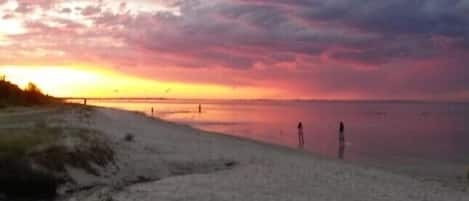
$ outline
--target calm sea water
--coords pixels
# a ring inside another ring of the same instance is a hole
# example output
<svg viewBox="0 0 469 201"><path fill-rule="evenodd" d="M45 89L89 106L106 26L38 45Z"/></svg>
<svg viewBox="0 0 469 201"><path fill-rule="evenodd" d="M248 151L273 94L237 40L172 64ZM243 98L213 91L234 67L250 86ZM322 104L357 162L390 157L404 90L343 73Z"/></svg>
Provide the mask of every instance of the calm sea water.
<svg viewBox="0 0 469 201"><path fill-rule="evenodd" d="M297 125L299 121L303 121L305 144L304 149L316 153L331 157L338 157L342 150L346 160L354 160L374 158L383 160L408 159L412 158L457 162L469 162L469 104L419 103L357 102L269 101L196 101L180 100L122 101L96 101L90 100L89 104L144 112L151 116L151 108L154 107L154 115L163 119L187 124L200 129L219 132L251 139L294 147L298 145ZM346 143L341 151L338 140L338 128L340 120L344 122ZM198 104L202 104L202 112L198 113Z"/></svg>

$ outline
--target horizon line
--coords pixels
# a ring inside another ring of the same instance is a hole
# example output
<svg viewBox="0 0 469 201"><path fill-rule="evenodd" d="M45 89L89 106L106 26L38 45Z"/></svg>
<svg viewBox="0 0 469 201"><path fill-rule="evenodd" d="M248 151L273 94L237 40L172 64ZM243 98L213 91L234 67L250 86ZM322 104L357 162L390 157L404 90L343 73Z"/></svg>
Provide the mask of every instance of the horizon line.
<svg viewBox="0 0 469 201"><path fill-rule="evenodd" d="M226 98L228 99L220 98L179 98L157 97L54 97L56 98L66 100L81 100L85 99L90 100L187 100L210 101L276 101L280 102L282 101L289 102L287 101L308 102L378 102L401 103L456 103L469 104L469 100L454 101L456 100L430 100L408 99L326 99L304 98L288 98L284 99L266 98L254 98L246 99Z"/></svg>

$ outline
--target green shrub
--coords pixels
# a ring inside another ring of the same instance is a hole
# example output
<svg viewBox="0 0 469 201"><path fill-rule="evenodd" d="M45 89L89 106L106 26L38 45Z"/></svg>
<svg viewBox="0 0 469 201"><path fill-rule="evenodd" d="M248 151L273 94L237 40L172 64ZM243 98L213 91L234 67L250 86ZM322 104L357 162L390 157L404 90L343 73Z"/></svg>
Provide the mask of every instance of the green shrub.
<svg viewBox="0 0 469 201"><path fill-rule="evenodd" d="M0 129L0 159L5 158L22 158L30 151L35 147L56 141L61 132L61 128L37 127L32 128L22 128Z"/></svg>

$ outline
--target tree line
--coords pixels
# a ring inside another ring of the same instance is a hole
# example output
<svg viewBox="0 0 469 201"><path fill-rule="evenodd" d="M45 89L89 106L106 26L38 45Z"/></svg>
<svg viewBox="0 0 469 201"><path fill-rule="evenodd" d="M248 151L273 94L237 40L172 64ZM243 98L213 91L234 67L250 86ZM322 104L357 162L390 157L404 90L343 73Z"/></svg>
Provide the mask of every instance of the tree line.
<svg viewBox="0 0 469 201"><path fill-rule="evenodd" d="M43 94L39 87L35 84L31 82L23 89L22 89L17 85L7 81L5 75L0 75L0 107L13 106L28 106L46 104L55 101L54 98Z"/></svg>

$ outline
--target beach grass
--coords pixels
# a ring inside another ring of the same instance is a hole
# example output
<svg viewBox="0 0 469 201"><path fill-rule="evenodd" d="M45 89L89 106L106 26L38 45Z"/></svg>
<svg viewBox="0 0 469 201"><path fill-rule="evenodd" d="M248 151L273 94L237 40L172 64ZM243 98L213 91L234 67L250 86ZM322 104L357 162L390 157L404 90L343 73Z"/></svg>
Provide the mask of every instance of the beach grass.
<svg viewBox="0 0 469 201"><path fill-rule="evenodd" d="M47 144L57 141L62 131L61 128L48 127L43 125L38 125L32 128L8 128L0 129L0 159L9 158L23 158L36 147Z"/></svg>
<svg viewBox="0 0 469 201"><path fill-rule="evenodd" d="M82 169L91 174L98 176L99 172L94 168L93 164L103 167L114 161L114 152L110 146L100 137L102 134L94 130L79 128L67 128L62 132L66 132L69 137L75 144L71 147L67 146L62 143L57 143L53 146L48 146L28 154L34 161L50 170L58 172L64 172L66 165Z"/></svg>
<svg viewBox="0 0 469 201"><path fill-rule="evenodd" d="M41 126L37 126L33 128L0 129L0 160L13 159L31 159L38 164L50 170L60 172L65 171L65 166L70 165L74 167L83 169L92 174L96 175L98 174L91 164L92 163L102 166L104 166L113 160L113 150L108 146L99 138L99 134L92 130L77 128L64 128ZM64 133L76 143L72 148L62 143Z"/></svg>
<svg viewBox="0 0 469 201"><path fill-rule="evenodd" d="M47 145L57 141L63 129L57 128L49 127L44 123L39 123L31 127L9 128L4 128L0 129L0 179L2 182L0 183L1 193L11 196L41 196L49 197L54 195L59 181L54 175L49 172L33 168L28 157L28 154L38 147Z"/></svg>
<svg viewBox="0 0 469 201"><path fill-rule="evenodd" d="M38 113L30 108L32 114L20 109L16 112L13 108L10 113L6 108L2 113L7 116L0 118L0 182L0 195L3 194L10 196L30 196L34 197L41 196L53 196L59 184L67 182L66 172L68 167L72 167L81 169L92 175L99 175L99 167L104 167L114 161L114 152L103 137L101 132L89 128L73 127L62 124L57 124L57 121L50 122L48 116L55 112Z"/></svg>

